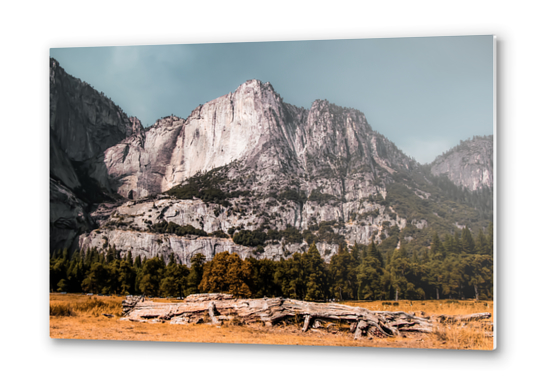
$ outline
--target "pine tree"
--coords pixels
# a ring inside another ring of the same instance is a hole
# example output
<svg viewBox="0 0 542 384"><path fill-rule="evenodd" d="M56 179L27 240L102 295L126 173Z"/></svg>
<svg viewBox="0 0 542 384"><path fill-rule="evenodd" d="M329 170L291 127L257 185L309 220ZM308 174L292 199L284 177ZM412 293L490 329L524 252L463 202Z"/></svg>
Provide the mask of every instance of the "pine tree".
<svg viewBox="0 0 542 384"><path fill-rule="evenodd" d="M286 259L281 258L275 273L275 281L280 287L283 296L295 299L299 299L302 300L306 295L306 287L308 278L307 274L308 270L306 257L296 251L290 258Z"/></svg>
<svg viewBox="0 0 542 384"><path fill-rule="evenodd" d="M400 249L396 249L393 254L389 270L391 281L391 285L394 291L394 300L398 300L400 298L405 299L409 292L414 290L413 284L409 283L407 277L410 272L410 261L403 245Z"/></svg>
<svg viewBox="0 0 542 384"><path fill-rule="evenodd" d="M85 278L82 283L82 287L85 292L100 293L107 293L107 285L109 278L109 272L102 262L97 261L92 264L90 270Z"/></svg>
<svg viewBox="0 0 542 384"><path fill-rule="evenodd" d="M357 278L358 282L358 299L363 300L376 300L382 297L382 280L383 270L376 246L373 240L362 256L362 262L358 269L358 274Z"/></svg>
<svg viewBox="0 0 542 384"><path fill-rule="evenodd" d="M252 278L252 286L249 286L255 297L273 297L280 296L280 287L275 280L275 274L279 263L268 259L257 260L251 256L247 261L250 262L253 273Z"/></svg>
<svg viewBox="0 0 542 384"><path fill-rule="evenodd" d="M165 267L162 257L153 257L153 258L145 260L142 266L141 274L141 278L139 284L139 290L145 295L158 296L160 288L160 284Z"/></svg>
<svg viewBox="0 0 542 384"><path fill-rule="evenodd" d="M432 242L431 245L431 252L434 258L444 259L444 248L437 233L435 232L433 236Z"/></svg>
<svg viewBox="0 0 542 384"><path fill-rule="evenodd" d="M443 270L442 266L444 261L437 258L432 258L427 264L427 272L424 279L428 285L430 289L431 294L429 296L439 300L442 290Z"/></svg>
<svg viewBox="0 0 542 384"><path fill-rule="evenodd" d="M245 298L253 296L249 286L253 285L252 278L253 273L250 262L242 260L237 253L228 254L228 268L227 275L228 293L232 294L235 297L243 297Z"/></svg>
<svg viewBox="0 0 542 384"><path fill-rule="evenodd" d="M356 269L359 264L353 256L352 254L340 247L338 254L334 255L331 259L329 267L329 274L331 285L331 292L332 296L341 301L354 299L356 296L356 284L357 278L356 273Z"/></svg>
<svg viewBox="0 0 542 384"><path fill-rule="evenodd" d="M486 238L482 231L482 229L480 229L478 233L478 235L475 242L475 252L478 254L488 254L486 253L487 247L486 242Z"/></svg>
<svg viewBox="0 0 542 384"><path fill-rule="evenodd" d="M425 295L424 278L426 269L424 264L423 264L418 256L416 251L413 251L410 266L411 272L408 280L414 285L414 289L415 291L411 293L412 295L411 299L425 299L426 293Z"/></svg>
<svg viewBox="0 0 542 384"><path fill-rule="evenodd" d="M129 264L129 265L133 267L134 266L134 262L131 250L127 252L125 256L125 262L126 260Z"/></svg>
<svg viewBox="0 0 542 384"><path fill-rule="evenodd" d="M125 259L120 262L118 270L118 283L120 291L120 294L124 295L128 295L135 292L136 277L136 273L135 268L131 265L130 261Z"/></svg>
<svg viewBox="0 0 542 384"><path fill-rule="evenodd" d="M462 269L463 269L460 256L454 254L452 257L449 257L444 260L440 266L441 270L440 272L441 276L440 283L442 290L442 295L448 295L449 298L461 296L461 290L463 283Z"/></svg>
<svg viewBox="0 0 542 384"><path fill-rule="evenodd" d="M69 266L67 272L67 279L68 283L66 288L63 290L71 292L81 292L81 283L84 276L81 267L81 262L79 252L75 251L72 255Z"/></svg>
<svg viewBox="0 0 542 384"><path fill-rule="evenodd" d="M307 276L308 276L306 288L306 295L304 300L311 301L319 301L326 299L328 287L326 271L323 258L321 256L314 242L309 248L309 250L302 256L306 259L307 271Z"/></svg>
<svg viewBox="0 0 542 384"><path fill-rule="evenodd" d="M468 280L468 284L473 287L475 299L493 299L493 259L491 255L469 255L465 267L465 276Z"/></svg>
<svg viewBox="0 0 542 384"><path fill-rule="evenodd" d="M213 259L204 265L203 270L203 276L198 290L205 292L220 292L229 293L236 297L250 297L251 293L249 287L251 283L252 273L249 262L244 262L237 253L222 252L215 255Z"/></svg>
<svg viewBox="0 0 542 384"><path fill-rule="evenodd" d="M62 286L62 290L68 287L68 278L67 273L69 266L69 261L67 248L61 251L63 252L59 252L51 258L50 263L50 290L54 291L59 289L58 285L63 279Z"/></svg>
<svg viewBox="0 0 542 384"><path fill-rule="evenodd" d="M456 230L455 232L454 230L454 252L452 252L457 254L462 252L462 241L460 231Z"/></svg>
<svg viewBox="0 0 542 384"><path fill-rule="evenodd" d="M475 252L475 244L471 233L469 229L465 225L465 228L463 228L461 237L462 241L462 251L468 254L474 254Z"/></svg>
<svg viewBox="0 0 542 384"><path fill-rule="evenodd" d="M493 256L493 250L494 242L493 235L494 227L493 229L493 224L494 223L490 222L487 229L486 246L486 252L483 253L488 255Z"/></svg>
<svg viewBox="0 0 542 384"><path fill-rule="evenodd" d="M446 255L450 255L451 254L456 253L456 248L455 241L454 237L449 235L450 234L445 234L443 245L444 250Z"/></svg>
<svg viewBox="0 0 542 384"><path fill-rule="evenodd" d="M162 296L169 297L182 297L186 288L186 277L189 273L189 269L185 266L181 264L177 264L173 254L169 255L169 262L165 270L164 276L160 284L160 291Z"/></svg>
<svg viewBox="0 0 542 384"><path fill-rule="evenodd" d="M356 241L353 247L352 246L351 255L355 261L359 266L360 262L361 264L362 250L360 246Z"/></svg>
<svg viewBox="0 0 542 384"><path fill-rule="evenodd" d="M205 263L206 258L202 253L197 253L190 260L191 264L190 271L187 280L186 292L184 293L187 295L198 293L200 292L198 288L201 282L203 275L203 266Z"/></svg>
<svg viewBox="0 0 542 384"><path fill-rule="evenodd" d="M108 249L107 248L107 252L105 255L105 261L107 264L111 264L115 259L115 251L110 245Z"/></svg>

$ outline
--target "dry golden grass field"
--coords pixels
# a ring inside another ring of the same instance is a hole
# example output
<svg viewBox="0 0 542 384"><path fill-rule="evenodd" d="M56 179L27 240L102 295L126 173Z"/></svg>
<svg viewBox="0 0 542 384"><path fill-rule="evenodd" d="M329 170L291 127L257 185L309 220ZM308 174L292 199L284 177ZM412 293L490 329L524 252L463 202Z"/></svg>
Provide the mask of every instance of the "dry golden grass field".
<svg viewBox="0 0 542 384"><path fill-rule="evenodd" d="M487 336L492 330L493 316L487 322L475 322L464 324L448 325L438 324L436 333L428 334L406 334L400 337L355 340L346 326L335 334L314 330L305 333L301 333L301 327L283 326L267 327L256 325L245 326L241 325L225 324L218 326L204 324L174 325L166 323L140 323L120 320L122 297L92 297L74 294L50 294L50 337L57 339L84 339L159 341L249 344L276 344L405 348L493 350L493 337ZM493 313L493 301L442 301L400 301L395 303L386 301L364 302L345 302L344 304L363 307L372 310L415 312L418 316L422 310L426 316L442 314L459 315L486 312ZM155 301L169 301L165 299L151 299ZM105 317L104 313L114 317Z"/></svg>

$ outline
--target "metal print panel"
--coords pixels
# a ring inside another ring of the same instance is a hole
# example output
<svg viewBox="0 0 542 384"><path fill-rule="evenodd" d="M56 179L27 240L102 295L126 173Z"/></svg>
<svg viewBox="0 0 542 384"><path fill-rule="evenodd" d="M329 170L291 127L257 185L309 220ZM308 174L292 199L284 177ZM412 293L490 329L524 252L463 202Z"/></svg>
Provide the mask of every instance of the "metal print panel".
<svg viewBox="0 0 542 384"><path fill-rule="evenodd" d="M494 55L494 36L443 37L81 48L55 48L50 51L50 332L51 338L130 340L492 350L494 343Z"/></svg>

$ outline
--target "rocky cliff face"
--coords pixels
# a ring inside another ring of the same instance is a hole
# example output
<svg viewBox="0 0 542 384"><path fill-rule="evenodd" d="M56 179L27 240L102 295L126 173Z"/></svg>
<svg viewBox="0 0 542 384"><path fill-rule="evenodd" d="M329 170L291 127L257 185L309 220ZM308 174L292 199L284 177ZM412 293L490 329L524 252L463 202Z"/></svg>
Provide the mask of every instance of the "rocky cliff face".
<svg viewBox="0 0 542 384"><path fill-rule="evenodd" d="M444 174L455 184L466 188L471 191L476 191L485 188L493 189L493 135L475 138L470 140L462 141L461 144L453 148L444 154L436 158L431 165L431 174L438 175Z"/></svg>
<svg viewBox="0 0 542 384"><path fill-rule="evenodd" d="M390 142L371 128L361 112L336 106L326 101L315 101L308 111L285 103L270 85L253 80L241 85L234 93L223 96L199 107L185 120L173 116L160 120L142 134L138 133L105 151L105 160L112 183L118 186L117 192L125 197L144 201L139 203L128 202L117 208L109 218L102 222L100 229L80 238L80 248L112 246L122 252L131 251L133 255L151 256L173 252L185 264L194 253L205 251L213 254L222 250L235 250L243 257L254 256L270 258L286 257L296 251L307 249L310 236L293 242L269 241L256 254L254 248L235 245L231 240L192 236L180 238L174 235L148 234L154 224L164 221L181 225L190 225L208 233L233 231L243 229L254 231L262 229L285 230L290 227L300 232L317 233L319 224L326 221L328 238L335 236L337 241L321 241L316 244L327 260L338 250L338 239L345 239L348 244L380 241L386 237L389 227L405 228L406 219L398 217L392 208L368 199L373 196L386 196L386 182L393 182L392 175L398 171L409 172L418 165L403 154ZM151 197L177 185L191 182L195 176L205 174L208 186L225 193L227 204L191 199L177 199L171 196ZM138 240L131 243L128 239L136 234Z"/></svg>
<svg viewBox="0 0 542 384"><path fill-rule="evenodd" d="M109 198L114 198L116 192L111 186L104 161L104 150L135 134L142 129L139 120L129 117L110 100L87 84L67 74L60 66L56 60L50 59L50 175L51 179L50 196L50 248L71 247L77 244L76 238L80 234L91 229L94 225L88 213L91 204Z"/></svg>
<svg viewBox="0 0 542 384"><path fill-rule="evenodd" d="M152 126L143 129L138 119L128 117L108 99L80 81L68 76L52 59L51 72L51 205L52 247L75 243L83 250L93 247L104 250L111 246L124 253L145 257L174 254L177 259L188 265L194 253L203 253L209 258L221 251L237 252L244 258L249 256L271 258L287 257L294 252L306 250L313 241L327 261L338 251L340 245L367 244L372 241L394 248L402 241L412 241L436 220L440 228L456 228L456 216L445 219L437 187L424 175L420 165L405 155L391 142L370 127L362 112L334 105L324 100L316 100L308 110L285 103L269 83L251 80L239 86L237 90L198 107L186 119L170 116L159 120ZM233 234L243 230L266 234L267 240L257 246L233 242ZM174 230L178 227L191 228L188 235ZM173 227L165 233L161 224Z"/></svg>
<svg viewBox="0 0 542 384"><path fill-rule="evenodd" d="M340 108L325 101L315 101L309 111L284 103L269 83L264 84L257 80L252 80L243 84L233 93L224 96L196 108L186 120L172 116L161 120L142 133L138 133L105 151L105 161L109 176L118 193L126 198L139 198L166 191L194 175L236 162L240 162L240 168L255 170L259 179L264 180L263 188L268 189L266 182L276 181L277 174L302 176L328 172L337 180L323 188L335 191L337 187L346 193L341 183L337 186L336 181L368 170L374 173L376 165L389 174L395 172L393 168L408 169L414 167L415 163L399 151L393 144L370 128L363 114L356 110Z"/></svg>
<svg viewBox="0 0 542 384"><path fill-rule="evenodd" d="M116 144L132 134L140 125L134 124L122 110L104 95L100 93L87 84L66 73L56 60L50 59L50 132L70 160L83 162L101 155L108 148Z"/></svg>

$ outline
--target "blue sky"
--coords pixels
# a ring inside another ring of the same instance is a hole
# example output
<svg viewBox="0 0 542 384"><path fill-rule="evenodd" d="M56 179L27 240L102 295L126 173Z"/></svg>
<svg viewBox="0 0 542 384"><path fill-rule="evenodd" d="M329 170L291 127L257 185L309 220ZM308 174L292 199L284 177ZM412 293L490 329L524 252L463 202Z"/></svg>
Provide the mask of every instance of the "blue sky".
<svg viewBox="0 0 542 384"><path fill-rule="evenodd" d="M287 103L307 108L317 99L326 99L340 106L356 108L363 112L373 128L390 139L404 152L422 163L430 162L438 155L473 135L488 135L493 133L493 36L488 36L445 37L244 43L67 48L53 48L50 53L68 73L85 81L106 94L128 114L139 118L146 127L162 116L174 115L186 117L199 105L233 91L246 80L255 78L271 84Z"/></svg>

